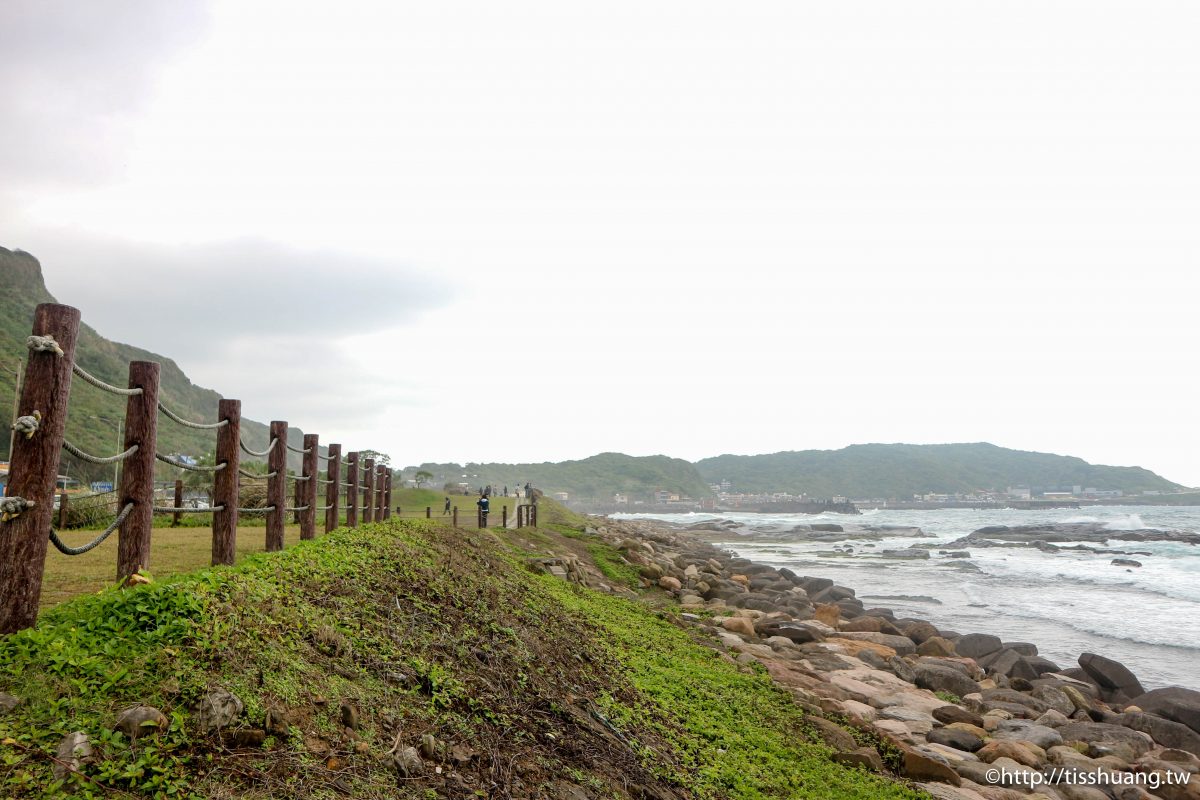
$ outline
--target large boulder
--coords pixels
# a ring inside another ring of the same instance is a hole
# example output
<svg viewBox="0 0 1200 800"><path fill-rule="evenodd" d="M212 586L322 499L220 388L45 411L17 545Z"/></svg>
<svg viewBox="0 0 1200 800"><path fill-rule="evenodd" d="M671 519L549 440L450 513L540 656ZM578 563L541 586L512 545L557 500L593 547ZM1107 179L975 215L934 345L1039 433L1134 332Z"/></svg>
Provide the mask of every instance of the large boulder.
<svg viewBox="0 0 1200 800"><path fill-rule="evenodd" d="M1091 722L1074 722L1057 729L1064 742L1082 742L1088 745L1088 755L1097 758L1107 755L1115 755L1127 761L1134 761L1152 749L1153 742L1150 736L1121 725Z"/></svg>
<svg viewBox="0 0 1200 800"><path fill-rule="evenodd" d="M1157 743L1166 747L1185 751L1200 757L1200 734L1183 724L1153 714L1134 712L1126 712L1118 717L1119 724L1147 734Z"/></svg>
<svg viewBox="0 0 1200 800"><path fill-rule="evenodd" d="M846 632L839 634L839 638L870 642L892 648L900 656L916 654L916 645L912 640L906 637L872 632Z"/></svg>
<svg viewBox="0 0 1200 800"><path fill-rule="evenodd" d="M1005 739L1032 743L1045 750L1057 745L1061 745L1063 741L1061 735L1054 729L1024 720L1007 720L1001 722L992 736L996 739Z"/></svg>
<svg viewBox="0 0 1200 800"><path fill-rule="evenodd" d="M938 721L945 725L957 723L964 723L979 727L983 727L983 721L981 716L955 705L945 705L932 710L931 714Z"/></svg>
<svg viewBox="0 0 1200 800"><path fill-rule="evenodd" d="M1188 726L1194 731L1200 733L1200 691L1175 686L1153 690L1135 697L1131 703L1142 710Z"/></svg>
<svg viewBox="0 0 1200 800"><path fill-rule="evenodd" d="M927 742L948 746L958 750L973 753L983 747L984 743L983 739L973 733L960 729L943 727L932 731L926 735Z"/></svg>
<svg viewBox="0 0 1200 800"><path fill-rule="evenodd" d="M1077 658L1081 668L1102 688L1121 693L1127 699L1137 697L1146 693L1136 676L1122 664L1118 662L1093 653L1084 653Z"/></svg>
<svg viewBox="0 0 1200 800"><path fill-rule="evenodd" d="M760 635L764 638L775 636L784 637L796 644L802 644L822 641L824 638L814 627L790 623L772 622L757 626Z"/></svg>
<svg viewBox="0 0 1200 800"><path fill-rule="evenodd" d="M955 651L961 656L978 659L991 653L998 651L1002 648L1002 642L999 637L993 635L973 633L962 636L955 643Z"/></svg>
<svg viewBox="0 0 1200 800"><path fill-rule="evenodd" d="M933 691L942 691L951 693L960 697L980 691L979 684L958 670L951 667L926 663L918 663L914 668L915 683L918 687Z"/></svg>
<svg viewBox="0 0 1200 800"><path fill-rule="evenodd" d="M223 688L216 688L209 691L198 700L194 709L194 720L202 732L209 732L229 727L235 724L244 710L244 705L240 698Z"/></svg>

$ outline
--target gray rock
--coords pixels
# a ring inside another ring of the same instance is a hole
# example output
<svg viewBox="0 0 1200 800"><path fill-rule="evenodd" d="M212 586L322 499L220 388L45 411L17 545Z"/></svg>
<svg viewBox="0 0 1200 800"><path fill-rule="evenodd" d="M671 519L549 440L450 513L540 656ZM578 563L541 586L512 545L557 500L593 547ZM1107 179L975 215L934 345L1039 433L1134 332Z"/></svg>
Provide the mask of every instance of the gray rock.
<svg viewBox="0 0 1200 800"><path fill-rule="evenodd" d="M407 778L419 776L424 770L424 763L419 753L415 747L408 746L397 750L392 755L393 766L401 778Z"/></svg>
<svg viewBox="0 0 1200 800"><path fill-rule="evenodd" d="M961 656L977 659L1002 649L1002 642L998 637L988 634L979 634L975 633L962 636L954 643L956 652Z"/></svg>
<svg viewBox="0 0 1200 800"><path fill-rule="evenodd" d="M915 559L922 560L929 559L930 555L928 550L913 548L908 548L904 549L888 549L882 550L879 554L881 558L890 559Z"/></svg>
<svg viewBox="0 0 1200 800"><path fill-rule="evenodd" d="M887 671L891 669L887 660L872 650L864 649L854 656L861 661L874 669Z"/></svg>
<svg viewBox="0 0 1200 800"><path fill-rule="evenodd" d="M1183 724L1153 714L1133 712L1127 712L1117 717L1118 724L1149 735L1156 742L1165 747L1188 752L1200 757L1200 734Z"/></svg>
<svg viewBox="0 0 1200 800"><path fill-rule="evenodd" d="M1019 692L1008 689L998 689L987 689L981 692L984 701L990 703L1000 702L1019 706L1035 712L1039 715L1049 710L1049 706L1041 701Z"/></svg>
<svg viewBox="0 0 1200 800"><path fill-rule="evenodd" d="M1064 742L1080 741L1089 744L1088 755L1097 758L1107 755L1116 755L1128 761L1134 761L1153 748L1153 742L1149 736L1120 725L1090 722L1073 722L1057 729Z"/></svg>
<svg viewBox="0 0 1200 800"><path fill-rule="evenodd" d="M52 774L56 780L63 780L69 772L78 771L82 763L93 756L93 749L88 735L80 730L65 737L58 746L56 752L57 761L52 768Z"/></svg>
<svg viewBox="0 0 1200 800"><path fill-rule="evenodd" d="M23 702L21 698L7 693L0 693L0 713L8 713L16 709Z"/></svg>
<svg viewBox="0 0 1200 800"><path fill-rule="evenodd" d="M803 625L775 622L757 625L755 628L758 634L764 638L772 636L782 636L797 644L822 641L824 637L813 628Z"/></svg>
<svg viewBox="0 0 1200 800"><path fill-rule="evenodd" d="M967 752L973 753L980 749L984 743L981 738L967 731L950 728L938 728L926 735L926 740L931 743L944 745Z"/></svg>
<svg viewBox="0 0 1200 800"><path fill-rule="evenodd" d="M881 756L873 747L858 747L853 750L833 753L832 760L845 766L858 767L877 773L885 772Z"/></svg>
<svg viewBox="0 0 1200 800"><path fill-rule="evenodd" d="M1069 716L1076 708L1066 693L1056 686L1035 686L1031 693L1032 697L1041 701L1057 712Z"/></svg>
<svg viewBox="0 0 1200 800"><path fill-rule="evenodd" d="M1200 691L1175 686L1153 690L1135 697L1132 704L1145 711L1185 725L1200 734Z"/></svg>
<svg viewBox="0 0 1200 800"><path fill-rule="evenodd" d="M912 666L906 661L898 656L893 656L888 659L888 664L892 672L899 678L909 683L915 683L916 679L916 675Z"/></svg>
<svg viewBox="0 0 1200 800"><path fill-rule="evenodd" d="M1038 649L1036 645L1028 642L1005 642L1002 648L1014 650L1023 656L1031 657L1038 656Z"/></svg>
<svg viewBox="0 0 1200 800"><path fill-rule="evenodd" d="M1024 720L1007 720L1001 722L997 730L993 734L993 738L1029 742L1036 745L1044 750L1063 743L1062 736L1054 729Z"/></svg>
<svg viewBox="0 0 1200 800"><path fill-rule="evenodd" d="M202 732L206 733L235 725L244 710L244 704L237 696L222 688L218 688L209 691L199 699L193 712L195 722Z"/></svg>
<svg viewBox="0 0 1200 800"><path fill-rule="evenodd" d="M836 751L847 752L855 751L859 746L854 738L847 730L824 718L815 716L806 717L806 722L813 727L819 738Z"/></svg>
<svg viewBox="0 0 1200 800"><path fill-rule="evenodd" d="M915 682L918 687L934 691L946 691L961 697L981 691L978 683L957 670L949 667L927 664L919 664L914 668Z"/></svg>
<svg viewBox="0 0 1200 800"><path fill-rule="evenodd" d="M168 725L168 721L166 717L159 709L144 705L139 705L127 709L119 714L116 723L116 729L124 733L132 740L144 735L158 732Z"/></svg>
<svg viewBox="0 0 1200 800"><path fill-rule="evenodd" d="M963 723L982 728L984 724L983 718L979 715L955 705L946 705L934 709L931 713L935 719L945 725L956 723Z"/></svg>
<svg viewBox="0 0 1200 800"><path fill-rule="evenodd" d="M1146 693L1136 676L1123 665L1118 662L1093 653L1083 653L1078 660L1081 668L1099 685L1103 688L1120 692L1128 698L1137 697Z"/></svg>

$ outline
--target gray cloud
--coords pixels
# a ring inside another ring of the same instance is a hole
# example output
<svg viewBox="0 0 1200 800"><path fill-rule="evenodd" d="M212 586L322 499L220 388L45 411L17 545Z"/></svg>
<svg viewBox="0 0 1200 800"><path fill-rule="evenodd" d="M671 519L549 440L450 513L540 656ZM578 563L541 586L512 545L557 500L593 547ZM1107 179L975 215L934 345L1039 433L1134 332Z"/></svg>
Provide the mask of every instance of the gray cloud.
<svg viewBox="0 0 1200 800"><path fill-rule="evenodd" d="M301 353L303 341L317 337L340 338L408 325L423 312L446 304L454 295L448 283L402 263L332 251L303 251L264 241L237 241L171 246L95 238L66 231L37 235L34 242L11 242L6 245L26 249L40 259L48 287L59 301L82 309L84 320L106 337L142 347L177 359L185 369L238 342L243 347L257 339L276 347L292 339Z"/></svg>
<svg viewBox="0 0 1200 800"><path fill-rule="evenodd" d="M101 3L82 3L65 0L7 0L0 9L0 138L0 192L37 184L85 184L104 179L118 164L119 153L123 151L129 117L140 108L153 89L154 70L202 34L208 21L204 3L193 0L166 3L155 0L107 0Z"/></svg>

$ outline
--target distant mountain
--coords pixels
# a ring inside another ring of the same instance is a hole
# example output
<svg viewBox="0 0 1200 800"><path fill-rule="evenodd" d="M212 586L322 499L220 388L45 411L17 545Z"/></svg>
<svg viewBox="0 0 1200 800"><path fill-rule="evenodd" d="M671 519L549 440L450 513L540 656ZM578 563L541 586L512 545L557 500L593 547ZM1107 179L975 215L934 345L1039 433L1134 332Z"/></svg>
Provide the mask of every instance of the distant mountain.
<svg viewBox="0 0 1200 800"><path fill-rule="evenodd" d="M425 470L435 475L429 484L438 489L445 483L467 482L474 488L490 484L497 489L507 486L511 488L528 482L548 493L567 492L572 499L609 501L615 493L627 493L643 499L658 489L689 496L695 499L711 496L712 492L689 462L661 455L638 457L617 453L602 453L582 460L536 464L470 463L465 465L428 463L404 469L404 477L411 479L417 470Z"/></svg>
<svg viewBox="0 0 1200 800"><path fill-rule="evenodd" d="M1020 486L1046 490L1067 489L1077 486L1137 493L1147 490L1174 491L1184 488L1144 468L1095 465L1074 457L1009 449L986 443L923 445L897 444L857 444L838 450L789 451L762 455L723 455L698 461L695 468L708 484L728 480L736 491L801 493L820 498L841 495L864 498L910 498L913 494L969 492Z"/></svg>
<svg viewBox="0 0 1200 800"><path fill-rule="evenodd" d="M183 418L200 422L215 421L219 393L193 384L172 359L140 348L107 340L87 324L87 310L82 308L83 318L76 350L77 363L88 372L113 385L127 386L129 362L135 360L155 361L161 364L160 400ZM46 289L40 263L29 253L0 248L0 335L0 363L11 371L19 358L27 358L26 339L30 333L34 309L38 304L58 302ZM117 452L117 421L124 419L125 405L123 398L114 397L77 379L72 382L66 437L87 452L105 456ZM176 452L199 457L215 448L215 432L187 429L165 418L160 418L158 450L164 453ZM87 482L93 480L112 480L113 468L83 463L64 452L60 471ZM265 424L242 418L242 437L250 449L263 450L268 444L269 429ZM14 385L12 373L0 369L0 416L6 421L2 428L7 429ZM298 447L302 442L303 430L289 428L289 443ZM160 479L173 478L177 470L160 464ZM0 435L0 452L7 461L9 437ZM290 465L299 468L299 456L290 454Z"/></svg>

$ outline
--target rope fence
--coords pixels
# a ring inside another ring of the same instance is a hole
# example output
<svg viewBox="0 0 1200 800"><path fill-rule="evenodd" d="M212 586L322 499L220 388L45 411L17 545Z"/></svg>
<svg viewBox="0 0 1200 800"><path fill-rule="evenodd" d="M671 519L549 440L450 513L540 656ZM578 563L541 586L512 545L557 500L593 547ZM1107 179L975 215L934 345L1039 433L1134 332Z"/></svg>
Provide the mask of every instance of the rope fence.
<svg viewBox="0 0 1200 800"><path fill-rule="evenodd" d="M219 399L215 422L199 422L185 418L160 401L160 365L144 360L129 363L128 388L112 385L82 368L74 359L81 320L77 309L57 304L41 304L35 311L14 427L9 479L0 506L0 635L32 626L36 620L48 547L70 556L86 554L118 532L117 578L123 581L149 565L154 518L172 514L176 526L182 515L211 516L213 566L235 562L238 515L266 517L266 551L282 550L285 515L296 515L302 540L316 538L317 512L323 513L325 533L344 523L352 527L391 518L392 472L386 465L374 463L375 451L343 453L339 444L329 444L324 455L316 434L304 434L300 447L289 443L287 422L271 422L266 450L253 450L242 436L240 400ZM113 456L92 455L64 437L73 377L126 401L123 451ZM89 464L122 466L111 492L56 497L59 461L62 450ZM158 423L162 417L188 429L215 432L214 464L198 464L157 451ZM208 500L186 502L182 478L174 481L174 491L154 484L156 463L192 474L211 476L212 484L201 488ZM61 537L63 530L101 525L105 528L82 546L67 545ZM241 456L266 460L267 472L263 475L240 467ZM302 456L299 474L289 474L288 453ZM325 486L324 497L318 498L318 486ZM243 499L243 487L252 493Z"/></svg>

